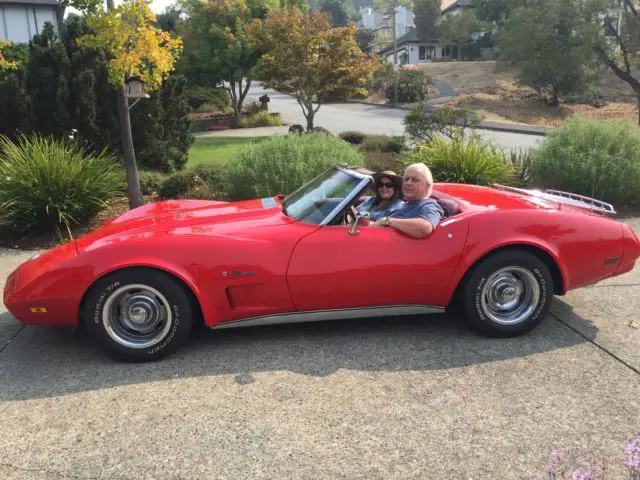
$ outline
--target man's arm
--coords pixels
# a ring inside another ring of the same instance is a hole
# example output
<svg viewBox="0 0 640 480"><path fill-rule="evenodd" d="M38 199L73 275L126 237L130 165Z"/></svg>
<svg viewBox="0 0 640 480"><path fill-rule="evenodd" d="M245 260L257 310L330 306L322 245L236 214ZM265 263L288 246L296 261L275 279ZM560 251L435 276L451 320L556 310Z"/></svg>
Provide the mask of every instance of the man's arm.
<svg viewBox="0 0 640 480"><path fill-rule="evenodd" d="M429 236L434 231L432 224L428 221L422 218L401 219L389 217L389 226L413 237L422 238ZM383 226L383 220L379 220L371 223L370 226Z"/></svg>

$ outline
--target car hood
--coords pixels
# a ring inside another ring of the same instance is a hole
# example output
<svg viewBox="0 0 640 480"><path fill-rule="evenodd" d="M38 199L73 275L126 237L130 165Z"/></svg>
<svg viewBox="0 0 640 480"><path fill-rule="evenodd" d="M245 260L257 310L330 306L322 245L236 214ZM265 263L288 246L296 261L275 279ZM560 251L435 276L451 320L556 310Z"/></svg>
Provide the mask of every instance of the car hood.
<svg viewBox="0 0 640 480"><path fill-rule="evenodd" d="M260 199L235 202L204 201L200 200L173 200L150 203L129 211L102 225L88 234L75 241L79 252L101 240L114 237L133 236L152 233L158 236L169 232L173 235L186 235L211 234L211 226L224 224L226 233L248 228L247 221L254 224L250 226L261 226L285 224L295 221L282 213L281 196Z"/></svg>

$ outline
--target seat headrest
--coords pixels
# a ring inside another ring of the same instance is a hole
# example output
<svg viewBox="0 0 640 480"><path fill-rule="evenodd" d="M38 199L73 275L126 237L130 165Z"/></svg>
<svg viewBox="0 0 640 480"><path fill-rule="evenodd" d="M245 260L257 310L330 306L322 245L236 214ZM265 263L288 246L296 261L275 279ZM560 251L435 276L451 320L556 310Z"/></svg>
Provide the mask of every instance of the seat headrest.
<svg viewBox="0 0 640 480"><path fill-rule="evenodd" d="M445 218L453 216L458 213L458 205L454 200L446 198L441 198L436 200L442 208L445 214Z"/></svg>

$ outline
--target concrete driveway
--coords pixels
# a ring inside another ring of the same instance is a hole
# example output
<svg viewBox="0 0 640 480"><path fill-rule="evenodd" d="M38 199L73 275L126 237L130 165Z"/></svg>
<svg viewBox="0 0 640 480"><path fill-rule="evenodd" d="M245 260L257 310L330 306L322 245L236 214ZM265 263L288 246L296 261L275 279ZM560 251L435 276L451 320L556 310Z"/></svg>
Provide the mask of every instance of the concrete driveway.
<svg viewBox="0 0 640 480"><path fill-rule="evenodd" d="M626 437L640 433L640 330L629 326L640 317L640 267L625 276L574 292L554 302L552 313L532 334L502 341L478 337L464 325L441 316L335 322L194 333L188 345L176 355L159 363L138 365L115 363L94 348L83 334L48 328L21 327L0 307L0 479L108 479L301 478L540 479L550 450L562 450L578 457L594 452L607 459L614 478L625 478L621 469ZM30 255L0 252L0 286L11 268ZM640 232L640 220L629 221Z"/></svg>

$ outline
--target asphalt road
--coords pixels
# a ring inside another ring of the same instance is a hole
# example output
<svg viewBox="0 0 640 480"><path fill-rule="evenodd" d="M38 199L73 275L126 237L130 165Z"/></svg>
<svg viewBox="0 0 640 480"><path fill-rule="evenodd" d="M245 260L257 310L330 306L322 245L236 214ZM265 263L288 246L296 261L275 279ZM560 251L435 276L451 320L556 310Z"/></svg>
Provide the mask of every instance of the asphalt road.
<svg viewBox="0 0 640 480"><path fill-rule="evenodd" d="M541 479L549 452L557 449L580 458L595 452L610 462L611 478L623 478L622 463L626 437L640 433L640 330L632 327L640 312L640 267L625 275L555 300L550 314L539 328L520 338L500 340L478 337L463 324L440 316L365 320L197 332L177 355L153 364L130 365L112 361L93 346L84 334L63 329L22 327L0 306L0 479L302 479L329 478L360 479ZM0 292L7 274L32 253L0 251ZM640 219L629 221L640 232Z"/></svg>
<svg viewBox="0 0 640 480"><path fill-rule="evenodd" d="M323 127L335 134L350 130L355 130L370 134L404 135L404 128L401 122L407 112L403 110L381 106L368 105L355 103L345 103L341 104L330 104L321 106L314 120L315 126ZM269 110L273 112L280 112L282 118L286 123L307 125L300 106L294 98L288 95L265 89L258 85L251 85L248 96L257 99L265 93L270 96ZM485 130L477 130L483 137L506 149L526 149L537 145L544 137L533 135L519 134Z"/></svg>

